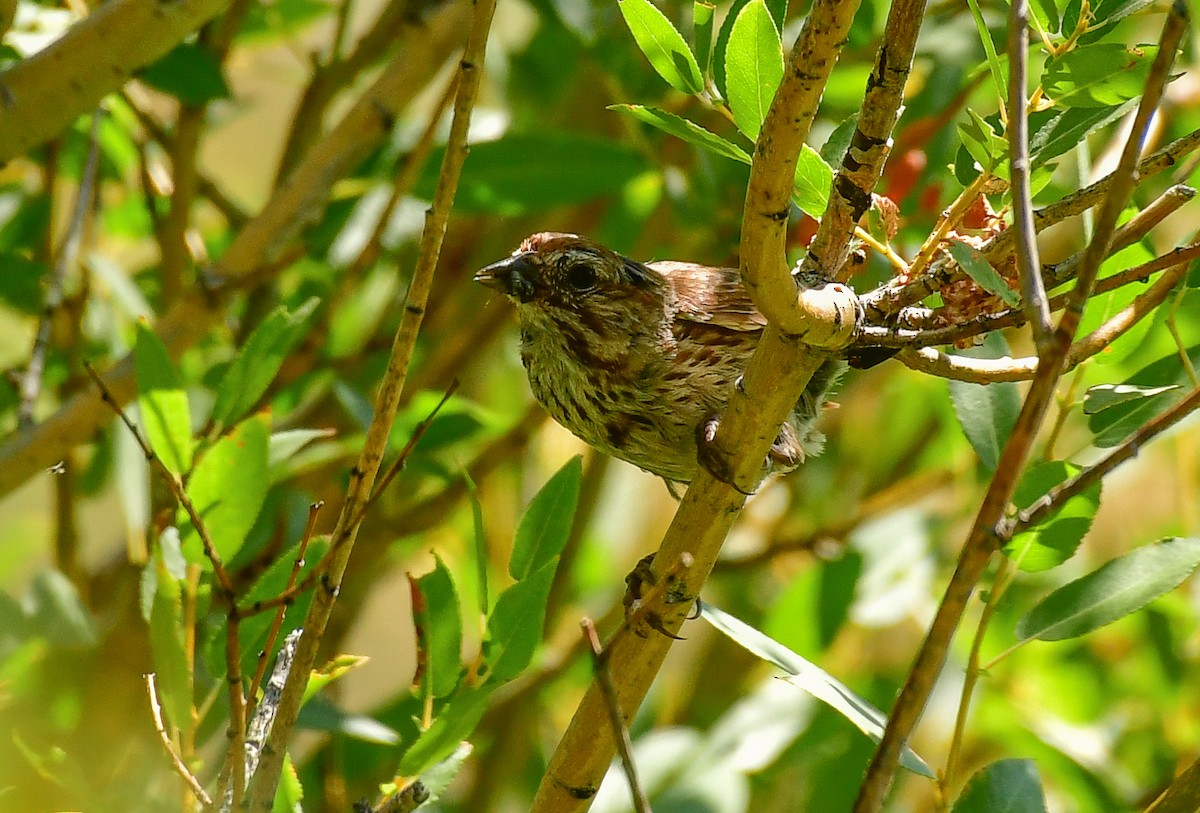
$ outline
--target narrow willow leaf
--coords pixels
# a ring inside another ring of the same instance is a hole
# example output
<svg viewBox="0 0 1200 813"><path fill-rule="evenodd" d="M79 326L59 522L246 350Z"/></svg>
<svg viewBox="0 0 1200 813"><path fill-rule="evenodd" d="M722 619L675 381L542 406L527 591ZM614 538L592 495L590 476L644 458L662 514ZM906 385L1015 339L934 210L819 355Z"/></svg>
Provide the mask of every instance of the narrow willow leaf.
<svg viewBox="0 0 1200 813"><path fill-rule="evenodd" d="M1112 407L1147 398L1151 398L1171 391L1181 389L1180 385L1171 385L1156 387L1147 387L1130 384L1101 384L1089 388L1085 393L1083 401L1083 412L1087 415L1093 415Z"/></svg>
<svg viewBox="0 0 1200 813"><path fill-rule="evenodd" d="M550 478L530 503L519 523L509 564L509 573L516 580L521 581L559 555L566 542L577 505L582 474L581 456L574 456Z"/></svg>
<svg viewBox="0 0 1200 813"><path fill-rule="evenodd" d="M168 470L177 475L185 474L192 466L193 445L189 404L180 375L172 362L165 346L144 321L138 321L134 355L140 420L147 442Z"/></svg>
<svg viewBox="0 0 1200 813"><path fill-rule="evenodd" d="M316 310L319 300L311 298L291 313L282 306L269 314L250 335L237 357L225 374L218 388L212 412L212 420L218 433L244 416L256 403L275 377L284 360L308 329L308 317Z"/></svg>
<svg viewBox="0 0 1200 813"><path fill-rule="evenodd" d="M1021 641L1036 639L1051 641L1081 636L1139 610L1151 601L1175 588L1187 578L1200 563L1200 537L1172 538L1138 548L1105 564L1098 569L1054 591L1019 620L1015 631Z"/></svg>
<svg viewBox="0 0 1200 813"><path fill-rule="evenodd" d="M693 24L695 49L699 68L702 75L707 72L710 62L712 51L713 20L715 12L715 4L706 0L694 0L693 7Z"/></svg>
<svg viewBox="0 0 1200 813"><path fill-rule="evenodd" d="M985 290L997 296L1010 308L1020 307L1020 297L1008 284L979 250L958 240L950 240L947 245L952 256L972 279Z"/></svg>
<svg viewBox="0 0 1200 813"><path fill-rule="evenodd" d="M157 586L152 601L149 621L152 662L156 673L159 698L171 724L185 731L192 723L192 681L185 650L182 605L182 593L179 582L172 577L158 556L146 568L156 570Z"/></svg>
<svg viewBox="0 0 1200 813"><path fill-rule="evenodd" d="M407 776L415 776L454 753L462 741L470 735L482 717L492 692L493 687L489 684L468 689L454 696L441 710L431 726L421 734L404 755L400 762L398 773Z"/></svg>
<svg viewBox="0 0 1200 813"><path fill-rule="evenodd" d="M1157 46L1133 47L1118 43L1099 43L1080 47L1047 61L1041 79L1041 85L1046 95L1062 106L1075 108L1119 105L1142 94L1147 75L1158 50Z"/></svg>
<svg viewBox="0 0 1200 813"><path fill-rule="evenodd" d="M728 100L736 125L750 139L756 139L783 74L784 57L779 33L763 0L751 0L740 12L731 30L725 57L725 76Z"/></svg>
<svg viewBox="0 0 1200 813"><path fill-rule="evenodd" d="M620 10L640 49L663 79L676 89L689 95L699 93L703 88L702 74L697 61L682 36L666 16L648 0L617 0Z"/></svg>
<svg viewBox="0 0 1200 813"><path fill-rule="evenodd" d="M999 460L1000 454L1011 433L1021 406L1021 398L1016 382L1003 382L985 385L958 381L949 381L949 391L955 414L968 440L986 469L994 470ZM1000 358L1010 355L1007 344L999 333L988 334L983 345L964 352L964 356Z"/></svg>
<svg viewBox="0 0 1200 813"><path fill-rule="evenodd" d="M488 636L487 661L491 681L503 682L517 676L531 661L541 638L549 593L558 561L556 556L525 579L512 585L500 594L488 619Z"/></svg>
<svg viewBox="0 0 1200 813"><path fill-rule="evenodd" d="M1005 759L990 764L973 775L963 792L952 808L952 813L1045 813L1046 805L1041 780L1033 760L1027 759Z"/></svg>
<svg viewBox="0 0 1200 813"><path fill-rule="evenodd" d="M1038 572L1058 566L1072 556L1091 526L1100 502L1102 483L1098 483L1068 500L1050 517L1037 526L1015 536L1003 549L1010 558L1019 558L1021 571ZM1020 509L1026 509L1055 487L1077 474L1082 468L1063 461L1047 461L1031 467L1025 472L1015 490L1012 501Z"/></svg>
<svg viewBox="0 0 1200 813"><path fill-rule="evenodd" d="M886 716L835 678L799 655L751 626L707 603L700 603L700 615L716 628L753 654L773 664L791 676L787 681L802 689L844 716L865 734L878 743L888 720ZM900 763L909 770L929 778L935 777L925 762L909 747L905 746Z"/></svg>
<svg viewBox="0 0 1200 813"><path fill-rule="evenodd" d="M227 564L242 546L262 507L269 486L268 469L268 420L261 414L245 420L211 447L200 460L187 483L186 490L212 539L217 553ZM181 505L178 518L184 553L190 562L209 568L211 564L203 551L202 542L187 513Z"/></svg>
<svg viewBox="0 0 1200 813"><path fill-rule="evenodd" d="M609 109L624 113L667 133L688 142L704 148L718 155L749 165L752 157L745 149L728 141L714 133L689 120L652 106L618 104L609 106Z"/></svg>
<svg viewBox="0 0 1200 813"><path fill-rule="evenodd" d="M968 121L958 123L958 130L963 146L974 160L982 169L1007 179L1007 166L1006 162L1007 146L1006 140L997 134L991 125L975 111L967 108Z"/></svg>
<svg viewBox="0 0 1200 813"><path fill-rule="evenodd" d="M462 624L458 595L450 572L442 559L435 554L435 568L417 579L410 577L413 599L413 612L423 672L422 679L433 698L447 697L457 685L461 668Z"/></svg>

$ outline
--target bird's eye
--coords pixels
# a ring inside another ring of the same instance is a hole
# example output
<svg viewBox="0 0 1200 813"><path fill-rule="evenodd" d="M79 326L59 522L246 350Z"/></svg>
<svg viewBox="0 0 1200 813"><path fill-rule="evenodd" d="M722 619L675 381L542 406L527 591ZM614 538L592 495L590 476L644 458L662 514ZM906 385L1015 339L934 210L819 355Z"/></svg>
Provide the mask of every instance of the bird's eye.
<svg viewBox="0 0 1200 813"><path fill-rule="evenodd" d="M582 263L571 266L566 273L566 280L569 286L578 291L584 291L590 289L595 285L597 277L596 271L590 266Z"/></svg>

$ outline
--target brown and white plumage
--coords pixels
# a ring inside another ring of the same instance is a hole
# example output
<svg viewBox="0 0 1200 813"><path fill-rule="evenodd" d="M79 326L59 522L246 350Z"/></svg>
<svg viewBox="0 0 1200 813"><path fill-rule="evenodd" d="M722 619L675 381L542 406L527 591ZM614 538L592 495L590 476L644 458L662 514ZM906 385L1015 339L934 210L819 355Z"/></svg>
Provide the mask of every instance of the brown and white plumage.
<svg viewBox="0 0 1200 813"><path fill-rule="evenodd" d="M521 356L535 397L557 421L592 446L671 481L690 482L697 469L697 433L724 410L733 385L744 370L766 323L742 285L738 270L669 261L639 263L575 234L539 233L528 237L510 257L480 270L474 279L504 293L516 304L521 336ZM770 471L787 471L819 448L823 439L812 425L838 368L832 363L816 377L781 432L767 462Z"/></svg>

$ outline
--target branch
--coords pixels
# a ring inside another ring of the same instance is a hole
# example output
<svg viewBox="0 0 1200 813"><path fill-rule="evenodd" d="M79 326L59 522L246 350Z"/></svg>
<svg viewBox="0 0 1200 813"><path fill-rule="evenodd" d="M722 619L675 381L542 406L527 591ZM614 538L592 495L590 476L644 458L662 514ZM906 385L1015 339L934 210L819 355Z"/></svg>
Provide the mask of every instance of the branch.
<svg viewBox="0 0 1200 813"><path fill-rule="evenodd" d="M1026 319L1031 325L1036 346L1041 350L1047 346L1051 332L1050 312L1041 273L1031 196L1028 138L1027 100L1025 94L1028 64L1028 0L1012 0L1010 9L1008 53L1010 63L1008 120L1009 124L1009 145L1017 264L1022 292L1022 303Z"/></svg>
<svg viewBox="0 0 1200 813"><path fill-rule="evenodd" d="M648 611L656 616L663 631L674 635L682 625L696 594L713 567L726 534L745 501L746 486L761 478L762 463L786 416L823 359L795 337L833 346L846 342L855 322L853 295L842 286L798 293L784 260L784 241L794 170L818 97L847 34L857 3L840 0L817 0L810 11L762 128L755 153L743 219L741 258L743 275L758 307L771 320L745 373L742 387L735 387L712 446L713 455L727 462L728 476L720 480L702 466L685 495L655 559L653 574L661 582L672 565L689 557L692 562L673 590L663 594ZM533 813L576 813L588 808L616 749L601 688L593 681L553 755L532 806ZM620 712L627 719L637 712L673 641L667 634L651 634L644 638L626 635L608 645Z"/></svg>
<svg viewBox="0 0 1200 813"><path fill-rule="evenodd" d="M1178 423L1200 407L1200 388L1197 388L1170 408L1132 433L1108 456L1055 487L1011 520L1001 529L1000 536L1006 540L1027 529L1035 526L1051 515L1070 499L1080 494L1097 483L1119 465L1137 456L1150 440Z"/></svg>
<svg viewBox="0 0 1200 813"><path fill-rule="evenodd" d="M230 0L114 0L100 5L49 46L0 74L0 100L5 108L0 120L0 166L62 133L80 114L97 107L105 96L118 90L135 72L164 56L185 38L224 10Z"/></svg>
<svg viewBox="0 0 1200 813"><path fill-rule="evenodd" d="M158 699L154 673L148 673L144 675L154 724L164 749L171 761L176 772L184 781L193 795L207 808L212 806L212 801L199 781L191 771L174 745L165 728L160 703Z"/></svg>
<svg viewBox="0 0 1200 813"><path fill-rule="evenodd" d="M825 272L822 276L830 277L845 265L850 246L843 236L850 234L871 205L872 195L891 147L891 136L899 117L906 81L910 71L925 4L922 0L896 0L890 11L883 46L879 50L867 87L856 128L833 183L828 207L801 266L801 275Z"/></svg>
<svg viewBox="0 0 1200 813"><path fill-rule="evenodd" d="M361 509L370 499L395 416L422 320L467 148L467 131L480 83L485 48L495 5L494 0L476 0L465 52L459 66L460 73L451 128L437 186L420 243L420 250L387 369L376 398L374 416L358 461L350 473L350 484L331 538L331 546L327 556L325 588L314 593L297 649L294 664L279 704L276 723L263 750L263 759L247 793L247 806L250 811L270 810L286 750L286 743L294 727L304 689L348 565L361 520Z"/></svg>
<svg viewBox="0 0 1200 813"><path fill-rule="evenodd" d="M900 755L924 709L935 682L942 669L951 640L968 601L998 544L997 525L1002 519L1053 394L1066 355L1101 260L1105 256L1117 218L1137 180L1137 156L1152 112L1158 104L1170 64L1186 27L1187 9L1178 1L1167 18L1160 43L1132 129L1098 218L1094 238L1068 303L1068 308L1041 357L1040 365L973 524L944 597L888 721L885 733L870 763L854 809L855 813L877 813L894 778Z"/></svg>
<svg viewBox="0 0 1200 813"><path fill-rule="evenodd" d="M213 269L217 283L207 290L188 290L156 323L156 332L174 357L203 337L225 314L219 306L224 297L262 280L255 275L281 258L304 224L322 212L335 181L354 170L389 132L393 121L430 79L424 74L427 65L440 65L462 39L467 7L456 2L439 11L401 53L394 57L378 80L360 98L343 119L311 152L255 218L245 225ZM30 431L18 433L0 445L0 497L64 457L73 446L91 441L108 415L104 403L91 392L83 392L62 405L56 413ZM106 373L104 379L118 404L133 397L135 387L132 355L128 355ZM0 115L0 133L13 117Z"/></svg>

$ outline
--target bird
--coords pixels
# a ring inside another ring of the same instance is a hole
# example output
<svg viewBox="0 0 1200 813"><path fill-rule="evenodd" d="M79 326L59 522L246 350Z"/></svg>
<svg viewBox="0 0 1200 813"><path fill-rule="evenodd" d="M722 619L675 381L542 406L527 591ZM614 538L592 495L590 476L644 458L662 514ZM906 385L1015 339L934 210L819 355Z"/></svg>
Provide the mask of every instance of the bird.
<svg viewBox="0 0 1200 813"><path fill-rule="evenodd" d="M533 395L551 417L589 445L673 483L690 483L701 464L703 443L711 439L714 429L767 324L753 303L737 269L677 261L639 262L575 233L540 232L527 237L510 256L478 270L473 280L505 295L515 305L520 337L520 355ZM829 359L818 370L780 431L764 463L765 475L789 472L823 448L824 436L813 426L845 363Z"/></svg>

